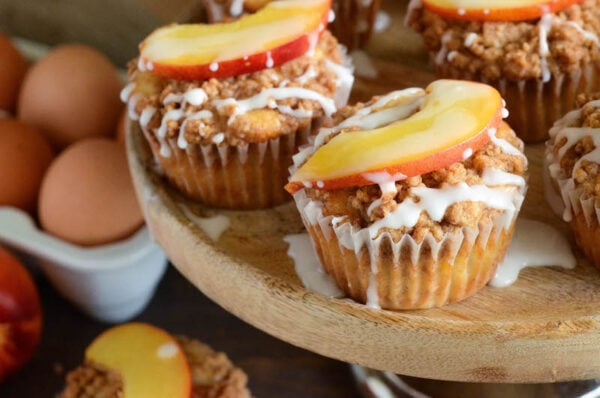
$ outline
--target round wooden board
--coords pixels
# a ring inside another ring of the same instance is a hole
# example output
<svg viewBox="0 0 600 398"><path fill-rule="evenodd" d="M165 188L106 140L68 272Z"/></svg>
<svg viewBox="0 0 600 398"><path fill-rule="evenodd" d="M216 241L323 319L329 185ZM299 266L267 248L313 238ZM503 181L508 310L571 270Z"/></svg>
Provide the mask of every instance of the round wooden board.
<svg viewBox="0 0 600 398"><path fill-rule="evenodd" d="M176 193L152 168L153 159L144 138L137 128L132 128L128 137L128 151L131 170L139 200L144 207L146 219L154 236L175 266L206 295L239 318L272 335L293 344L339 360L406 375L435 379L482 382L549 382L600 377L600 274L582 259L574 270L547 267L525 270L514 285L501 289L486 287L470 299L438 309L398 312L374 310L346 299L332 299L306 290L296 276L293 263L286 253L285 235L300 232L304 229L292 203L271 210L242 212L210 210L187 201ZM521 216L554 224L572 239L568 229L551 211L544 200L541 178L542 144L528 148L530 163L530 186ZM231 220L231 225L216 243L209 239L198 225L182 211L182 204L201 217L224 214ZM190 314L190 320L202 323L202 313Z"/></svg>
<svg viewBox="0 0 600 398"><path fill-rule="evenodd" d="M457 381L531 383L600 378L600 273L579 256L578 266L573 270L546 267L525 270L514 285L501 289L487 287L467 301L437 309L401 312L373 310L348 300L332 299L307 291L296 276L293 263L286 254L285 235L302 232L303 227L293 203L271 210L247 212L215 211L186 201L167 185L152 169L153 158L138 128L132 127L128 139L128 152L131 170L137 192L152 232L175 266L207 296L238 317L260 329L290 343L339 360L416 377ZM407 86L424 86L433 78L425 65L427 59L420 45L420 38L400 24L407 1L385 3L394 23L386 32L375 37L368 49L380 77L374 80L357 79L353 92L353 99L367 99L372 95ZM568 226L552 213L544 199L541 172L543 144L527 147L530 164L529 189L521 216L553 224L573 241ZM225 214L232 224L217 242L213 242L181 209L181 203L198 216ZM190 321L202 322L202 313L190 314Z"/></svg>

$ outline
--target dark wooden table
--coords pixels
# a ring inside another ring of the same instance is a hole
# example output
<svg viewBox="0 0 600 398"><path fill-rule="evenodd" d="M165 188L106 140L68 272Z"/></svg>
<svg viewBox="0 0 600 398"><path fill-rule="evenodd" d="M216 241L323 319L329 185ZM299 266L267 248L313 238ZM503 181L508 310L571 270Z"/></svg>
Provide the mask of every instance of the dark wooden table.
<svg viewBox="0 0 600 398"><path fill-rule="evenodd" d="M336 397L355 398L359 396L347 364L332 360L290 345L266 334L239 320L212 302L196 289L170 266L148 307L135 320L152 323L176 334L185 334L210 344L214 349L226 352L234 362L248 373L250 387L254 396L266 398L271 397L332 398ZM42 341L36 354L23 370L0 386L0 398L36 398L53 397L62 387L65 373L82 362L84 350L94 337L111 325L97 322L84 315L55 292L44 277L39 275L35 278L41 293L45 319Z"/></svg>

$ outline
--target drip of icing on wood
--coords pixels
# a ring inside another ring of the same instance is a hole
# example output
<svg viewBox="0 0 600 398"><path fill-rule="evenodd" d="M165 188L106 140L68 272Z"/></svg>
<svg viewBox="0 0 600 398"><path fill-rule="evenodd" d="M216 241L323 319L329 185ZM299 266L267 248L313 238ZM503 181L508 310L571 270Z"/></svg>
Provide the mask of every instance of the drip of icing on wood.
<svg viewBox="0 0 600 398"><path fill-rule="evenodd" d="M301 234L288 235L284 237L284 241L288 243L289 247L287 253L290 258L294 261L296 273L304 285L307 289L324 295L330 297L343 297L343 293L336 285L330 276L325 273L323 269L316 253L312 245L312 241L307 233L299 233Z"/></svg>
<svg viewBox="0 0 600 398"><path fill-rule="evenodd" d="M499 265L495 276L489 284L494 287L506 287L515 282L521 270L527 267L550 266L558 266L569 269L574 268L576 264L576 260L571 250L569 243L563 234L550 225L537 221L525 219L518 219L515 232L510 246L503 263Z"/></svg>
<svg viewBox="0 0 600 398"><path fill-rule="evenodd" d="M226 216L221 214L210 217L201 217L192 212L185 204L178 203L179 207L188 219L189 219L203 231L208 237L214 241L218 241L221 236L230 226L230 219Z"/></svg>
<svg viewBox="0 0 600 398"><path fill-rule="evenodd" d="M354 50L349 54L352 59L352 62L354 66L356 75L370 79L374 79L378 77L378 70L377 70L368 54L364 51L360 50Z"/></svg>

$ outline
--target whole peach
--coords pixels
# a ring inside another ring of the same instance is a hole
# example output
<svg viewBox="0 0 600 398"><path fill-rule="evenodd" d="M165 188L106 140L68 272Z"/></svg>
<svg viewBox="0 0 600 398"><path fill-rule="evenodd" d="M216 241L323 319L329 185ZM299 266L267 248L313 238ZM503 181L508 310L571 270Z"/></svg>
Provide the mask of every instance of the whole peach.
<svg viewBox="0 0 600 398"><path fill-rule="evenodd" d="M30 358L34 352L40 340L42 321L42 317L40 300L36 285L28 272L18 259L5 249L0 246L0 383L23 366Z"/></svg>

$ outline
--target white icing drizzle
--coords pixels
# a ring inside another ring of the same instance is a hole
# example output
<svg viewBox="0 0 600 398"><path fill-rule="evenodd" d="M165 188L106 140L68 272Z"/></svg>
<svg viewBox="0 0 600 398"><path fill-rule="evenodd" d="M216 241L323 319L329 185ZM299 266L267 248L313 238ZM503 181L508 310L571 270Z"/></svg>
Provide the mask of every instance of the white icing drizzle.
<svg viewBox="0 0 600 398"><path fill-rule="evenodd" d="M336 285L332 278L324 272L318 257L313 247L311 239L307 233L300 233L302 234L288 235L284 237L284 241L288 243L289 247L287 253L290 258L294 261L296 273L305 287L309 290L322 294L328 297L343 297L343 293Z"/></svg>
<svg viewBox="0 0 600 398"><path fill-rule="evenodd" d="M368 172L362 173L362 177L371 182L375 184L379 184L381 186L385 186L385 184L390 181L398 181L406 179L406 175L399 173L391 174L386 171L380 171L378 172Z"/></svg>
<svg viewBox="0 0 600 398"><path fill-rule="evenodd" d="M376 15L373 29L374 29L375 32L381 32L387 29L391 24L391 19L390 15L386 12L381 10L379 10Z"/></svg>
<svg viewBox="0 0 600 398"><path fill-rule="evenodd" d="M336 16L334 11L332 10L334 9L330 9L328 15L328 23L331 23L335 21Z"/></svg>
<svg viewBox="0 0 600 398"><path fill-rule="evenodd" d="M551 74L548 65L548 59L547 59L550 54L549 45L547 38L552 28L552 24L554 19L553 14L547 13L542 16L538 24L539 34L539 47L540 63L542 71L542 82L548 82L551 78Z"/></svg>
<svg viewBox="0 0 600 398"><path fill-rule="evenodd" d="M449 32L444 33L441 39L441 44L440 49L437 54L435 58L435 63L439 65L443 63L445 61L448 54L448 49L446 45L452 38L452 31L447 31Z"/></svg>
<svg viewBox="0 0 600 398"><path fill-rule="evenodd" d="M185 137L185 133L187 124L190 121L196 120L209 119L213 117L213 112L206 110L202 110L200 111L188 116L181 124L177 143L179 148L186 149L188 145L188 143ZM198 133L201 136L203 136L200 125Z"/></svg>
<svg viewBox="0 0 600 398"><path fill-rule="evenodd" d="M588 223L594 218L599 219L595 199L582 197L583 190L575 182L575 174L585 161L600 164L600 128L578 127L572 125L580 123L582 112L581 108L570 112L557 122L550 130L550 140L547 145L546 154L547 168L551 177L555 179L561 194L564 205L563 219L569 223L575 214L583 213ZM590 137L594 146L593 150L580 158L573 167L571 175L566 175L561 166L561 160L568 150L585 137ZM600 108L600 100L595 100L588 103L584 106ZM557 150L553 149L557 142L564 142L564 145Z"/></svg>
<svg viewBox="0 0 600 398"><path fill-rule="evenodd" d="M408 5L406 14L403 22L405 26L409 26L409 21L412 14L416 9L422 8L422 0L410 0L409 4Z"/></svg>
<svg viewBox="0 0 600 398"><path fill-rule="evenodd" d="M390 229L411 228L416 225L422 212L426 212L435 222L441 221L449 207L456 203L468 201L485 203L488 207L513 213L519 209L515 200L519 195L519 189L505 186L494 188L483 185L468 185L463 182L458 184L441 188L415 187L410 190L417 200L409 198L398 204L395 210L391 212L385 217L375 222L368 227L369 237L373 239L378 236L380 229Z"/></svg>
<svg viewBox="0 0 600 398"><path fill-rule="evenodd" d="M355 69L356 75L370 79L374 79L378 77L378 71L372 61L369 55L365 51L361 50L355 50L350 53Z"/></svg>
<svg viewBox="0 0 600 398"><path fill-rule="evenodd" d="M550 266L558 266L569 269L574 268L576 264L576 259L573 254L568 241L562 233L550 225L537 221L522 219L517 219L516 229L508 251L504 260L498 267L495 276L489 283L492 287L506 287L515 282L520 271L527 267Z"/></svg>
<svg viewBox="0 0 600 398"><path fill-rule="evenodd" d="M352 62L349 57L344 57L346 60L344 65L337 64L329 60L325 60L326 67L336 74L336 91L333 98L334 103L337 108L340 108L346 105L348 101L354 81Z"/></svg>
<svg viewBox="0 0 600 398"><path fill-rule="evenodd" d="M372 270L369 276L369 284L367 290L367 297L366 306L373 309L381 309L379 302L379 298L377 288L377 281L376 276L377 272Z"/></svg>
<svg viewBox="0 0 600 398"><path fill-rule="evenodd" d="M224 5L215 1L216 0L204 0L205 4L209 10L210 13L212 18L213 22L218 22L223 20L225 14L224 9Z"/></svg>
<svg viewBox="0 0 600 398"><path fill-rule="evenodd" d="M468 148L463 152L462 157L464 161L473 155L473 150L472 148Z"/></svg>
<svg viewBox="0 0 600 398"><path fill-rule="evenodd" d="M464 41L464 45L465 47L469 47L474 44L474 43L478 36L476 33L472 32L471 32L467 34Z"/></svg>
<svg viewBox="0 0 600 398"><path fill-rule="evenodd" d="M126 103L129 99L130 98L132 93L135 89L136 85L134 82L129 82L120 92L120 98L122 102Z"/></svg>
<svg viewBox="0 0 600 398"><path fill-rule="evenodd" d="M508 185L512 185L520 187L524 187L526 183L524 177L501 170L492 168L486 168L482 174L482 179L484 184L488 186L493 187Z"/></svg>
<svg viewBox="0 0 600 398"><path fill-rule="evenodd" d="M243 12L244 8L243 7L244 0L233 0L231 1L230 10L230 15L234 17L236 17L240 16Z"/></svg>
<svg viewBox="0 0 600 398"><path fill-rule="evenodd" d="M271 51L267 51L266 55L267 59L265 65L268 68L272 68L274 65L274 60L273 60Z"/></svg>
<svg viewBox="0 0 600 398"><path fill-rule="evenodd" d="M254 96L241 100L230 98L223 100L216 100L212 103L219 109L235 104L235 110L228 120L228 124L232 124L236 117L251 110L267 107L270 100L280 100L292 98L298 98L317 101L321 106L327 116L331 116L336 111L336 107L333 99L327 97L312 90L298 87L277 87L263 90ZM286 109L278 109L283 112Z"/></svg>
<svg viewBox="0 0 600 398"><path fill-rule="evenodd" d="M142 111L142 112L139 119L140 126L143 128L147 127L148 123L149 123L156 112L157 111L155 107L149 106Z"/></svg>
<svg viewBox="0 0 600 398"><path fill-rule="evenodd" d="M230 219L227 216L220 214L210 217L201 217L196 215L188 206L183 203L177 203L179 207L186 217L196 225L213 241L218 241L223 233L228 229L231 223Z"/></svg>
<svg viewBox="0 0 600 398"><path fill-rule="evenodd" d="M573 21L567 21L566 24L575 28L586 40L590 40L594 42L596 46L600 46L600 41L597 35L592 32L582 29L584 28L577 23Z"/></svg>
<svg viewBox="0 0 600 398"><path fill-rule="evenodd" d="M167 157L167 158L171 156L171 150L167 142L166 136L168 129L168 122L172 120L179 120L184 114L183 110L178 109L174 109L166 112L162 119L161 124L156 133L156 136L159 142L160 146L160 150L159 152L162 157Z"/></svg>

